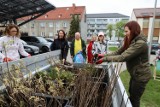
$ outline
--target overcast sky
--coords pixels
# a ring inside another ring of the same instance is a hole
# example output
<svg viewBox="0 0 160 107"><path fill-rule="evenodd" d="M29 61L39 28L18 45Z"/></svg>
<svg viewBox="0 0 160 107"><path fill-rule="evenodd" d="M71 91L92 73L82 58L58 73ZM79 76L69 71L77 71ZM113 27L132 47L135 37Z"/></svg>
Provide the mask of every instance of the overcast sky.
<svg viewBox="0 0 160 107"><path fill-rule="evenodd" d="M46 0L48 1L52 4L57 7L63 7L72 6L72 3L75 3L77 7L78 6L86 6L86 11L87 15L89 13L120 13L126 15L131 16L131 15L133 8L154 8L155 0ZM157 0L157 7L160 7L160 0Z"/></svg>

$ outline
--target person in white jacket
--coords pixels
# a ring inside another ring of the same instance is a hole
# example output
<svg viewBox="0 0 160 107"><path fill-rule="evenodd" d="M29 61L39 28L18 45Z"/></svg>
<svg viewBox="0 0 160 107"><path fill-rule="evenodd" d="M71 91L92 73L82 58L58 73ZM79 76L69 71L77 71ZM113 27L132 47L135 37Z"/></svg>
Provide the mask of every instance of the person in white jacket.
<svg viewBox="0 0 160 107"><path fill-rule="evenodd" d="M19 28L15 25L12 24L8 25L5 29L4 36L0 38L0 62L6 62L15 60L20 59L20 57L19 53L23 56L28 57L26 56L31 56L31 55L27 53L24 49L23 45L20 39L19 38L20 34L19 36L20 32L19 34Z"/></svg>
<svg viewBox="0 0 160 107"><path fill-rule="evenodd" d="M92 49L92 53L93 55L98 54L106 54L107 52L107 44L105 40L104 39L104 33L103 32L99 32L98 35L98 41L96 42L94 42Z"/></svg>

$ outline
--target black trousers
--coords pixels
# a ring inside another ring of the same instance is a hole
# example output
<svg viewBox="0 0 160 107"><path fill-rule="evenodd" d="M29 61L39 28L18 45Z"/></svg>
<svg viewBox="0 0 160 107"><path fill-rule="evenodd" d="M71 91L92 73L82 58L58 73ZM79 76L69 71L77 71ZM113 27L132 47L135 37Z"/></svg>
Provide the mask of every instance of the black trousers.
<svg viewBox="0 0 160 107"><path fill-rule="evenodd" d="M130 81L129 85L131 86L129 86L130 100L133 107L140 107L140 99L143 94L144 91L147 83L148 83L148 81L146 82L142 82L136 81L131 78Z"/></svg>

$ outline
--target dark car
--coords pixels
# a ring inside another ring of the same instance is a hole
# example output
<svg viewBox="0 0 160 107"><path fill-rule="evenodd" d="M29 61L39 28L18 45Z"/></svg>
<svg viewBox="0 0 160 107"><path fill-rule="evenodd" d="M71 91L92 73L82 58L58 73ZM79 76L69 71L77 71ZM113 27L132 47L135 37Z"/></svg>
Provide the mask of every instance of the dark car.
<svg viewBox="0 0 160 107"><path fill-rule="evenodd" d="M51 42L47 42L47 40L42 37L32 36L23 36L20 38L29 44L29 45L33 45L39 47L40 53L43 53L51 51L50 50L50 48Z"/></svg>
<svg viewBox="0 0 160 107"><path fill-rule="evenodd" d="M32 55L35 55L39 53L39 48L36 46L28 45L25 41L21 40L24 47L25 51Z"/></svg>
<svg viewBox="0 0 160 107"><path fill-rule="evenodd" d="M158 49L160 49L160 44L158 43L152 43L151 50L151 54L155 54Z"/></svg>

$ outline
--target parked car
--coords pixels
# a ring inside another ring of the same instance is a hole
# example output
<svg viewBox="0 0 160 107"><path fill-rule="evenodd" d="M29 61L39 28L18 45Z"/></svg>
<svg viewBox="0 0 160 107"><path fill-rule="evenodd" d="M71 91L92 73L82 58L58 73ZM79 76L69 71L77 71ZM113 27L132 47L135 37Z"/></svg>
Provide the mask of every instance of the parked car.
<svg viewBox="0 0 160 107"><path fill-rule="evenodd" d="M55 39L49 38L45 38L47 41L52 43L54 40Z"/></svg>
<svg viewBox="0 0 160 107"><path fill-rule="evenodd" d="M47 42L47 40L42 37L32 36L23 36L20 38L29 44L29 45L33 45L39 47L40 51L40 53L43 53L51 51L50 50L51 42Z"/></svg>
<svg viewBox="0 0 160 107"><path fill-rule="evenodd" d="M29 45L25 42L26 41L21 40L24 47L25 51L32 55L35 55L39 53L39 48L37 46Z"/></svg>
<svg viewBox="0 0 160 107"><path fill-rule="evenodd" d="M120 43L121 42L109 40L107 43L109 45L118 45L119 47Z"/></svg>
<svg viewBox="0 0 160 107"><path fill-rule="evenodd" d="M71 47L71 43L73 43L68 41L68 43L69 49Z"/></svg>
<svg viewBox="0 0 160 107"><path fill-rule="evenodd" d="M152 43L151 48L151 54L156 54L156 52L159 48L160 50L160 44L158 43Z"/></svg>

